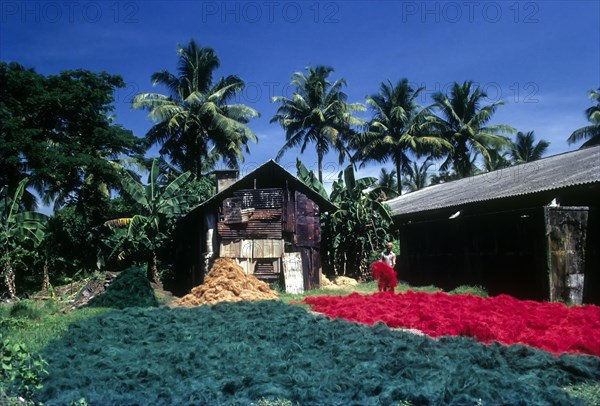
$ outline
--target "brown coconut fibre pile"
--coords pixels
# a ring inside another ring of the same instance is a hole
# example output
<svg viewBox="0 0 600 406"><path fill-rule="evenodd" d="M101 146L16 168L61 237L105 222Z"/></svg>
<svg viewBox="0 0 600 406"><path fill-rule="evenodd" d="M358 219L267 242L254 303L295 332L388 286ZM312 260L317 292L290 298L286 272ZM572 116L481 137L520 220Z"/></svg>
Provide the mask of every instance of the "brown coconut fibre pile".
<svg viewBox="0 0 600 406"><path fill-rule="evenodd" d="M203 284L195 287L191 291L191 293L171 303L171 306L184 306L186 307L204 305L210 305L222 302L233 302L278 299L278 295L276 291L271 290L268 284L262 281L258 280L255 276L246 274L242 268L231 259L227 258L218 258L215 261L211 270L206 276Z"/></svg>

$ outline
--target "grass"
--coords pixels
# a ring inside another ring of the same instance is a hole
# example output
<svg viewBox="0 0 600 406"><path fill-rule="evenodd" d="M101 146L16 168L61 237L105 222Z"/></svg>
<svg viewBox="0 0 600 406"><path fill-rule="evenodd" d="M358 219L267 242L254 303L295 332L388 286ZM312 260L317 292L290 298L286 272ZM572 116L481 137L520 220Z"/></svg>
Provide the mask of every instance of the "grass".
<svg viewBox="0 0 600 406"><path fill-rule="evenodd" d="M309 296L344 296L352 293L367 294L371 294L377 292L377 281L362 282L355 286L349 286L337 289L325 289L323 288L306 291L300 294L291 294L283 292L278 289L280 300L286 303L292 303L299 302L303 299ZM434 293L443 291L441 289L432 285L418 287L414 287L407 284L400 284L396 287L395 292L404 293L410 290L420 292Z"/></svg>
<svg viewBox="0 0 600 406"><path fill-rule="evenodd" d="M68 326L75 322L97 316L111 310L107 308L83 308L67 313L60 312L60 303L54 300L41 301L23 300L11 305L0 305L0 324L4 337L14 342L23 343L30 351L37 352L46 346L50 341L61 338L68 330Z"/></svg>
<svg viewBox="0 0 600 406"><path fill-rule="evenodd" d="M487 292L483 287L479 286L462 285L448 292L450 294L469 294L485 298L489 297Z"/></svg>

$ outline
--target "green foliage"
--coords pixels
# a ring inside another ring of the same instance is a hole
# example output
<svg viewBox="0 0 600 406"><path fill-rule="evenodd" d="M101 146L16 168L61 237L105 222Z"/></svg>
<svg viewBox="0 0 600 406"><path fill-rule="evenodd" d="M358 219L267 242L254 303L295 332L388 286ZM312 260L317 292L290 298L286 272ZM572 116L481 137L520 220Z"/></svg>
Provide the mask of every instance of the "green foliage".
<svg viewBox="0 0 600 406"><path fill-rule="evenodd" d="M357 150L356 159L362 162L374 161L383 163L390 161L394 164L396 179L397 194L401 194L403 187L402 181L403 175L411 172L409 153L417 156L428 155L438 156L451 149L451 143L434 132L431 125L432 119L431 107L420 108L416 100L424 88L413 89L406 78L394 84L390 81L381 83L379 92L367 98L367 103L373 112L373 117L369 123L368 130L359 137L355 142Z"/></svg>
<svg viewBox="0 0 600 406"><path fill-rule="evenodd" d="M433 285L413 286L408 285L404 284L399 284L395 291L400 293L404 293L408 291L420 292L433 293L439 292L443 292L443 289Z"/></svg>
<svg viewBox="0 0 600 406"><path fill-rule="evenodd" d="M102 201L107 199L108 189L119 187L118 174L108 161L120 155L136 155L144 153L144 145L133 133L114 123L110 114L114 108L114 90L125 86L123 79L105 72L98 73L82 70L63 71L58 75L43 76L16 63L7 64L2 62L0 66L0 120L2 127L0 134L0 185L8 185L9 190L14 191L18 183L26 174L32 178L32 185L47 203L54 200L55 208L69 203L92 210ZM31 208L35 203L33 195L27 194L26 200ZM89 215L94 216L98 213L90 211Z"/></svg>
<svg viewBox="0 0 600 406"><path fill-rule="evenodd" d="M200 203L205 201L215 195L216 191L215 184L214 180L206 176L199 178L192 178L187 182L182 187L187 195L195 197L195 201L192 201L192 203Z"/></svg>
<svg viewBox="0 0 600 406"><path fill-rule="evenodd" d="M377 185L377 178L367 178L355 179L353 166L349 165L344 171L339 173L338 180L333 183L330 199L337 207L336 212L321 214L322 230L323 261L326 274L341 274L360 279L366 279L368 275L368 262L375 253L379 253L383 248L385 243L392 240L391 231L393 225L389 209L381 200L382 192L395 193L388 189ZM312 172L307 170L300 160L297 160L298 178L321 194L325 193L325 189Z"/></svg>
<svg viewBox="0 0 600 406"><path fill-rule="evenodd" d="M510 154L514 164L520 164L534 161L542 158L550 144L548 141L542 139L535 143L534 131L530 131L525 133L519 131L516 135L515 141L510 147Z"/></svg>
<svg viewBox="0 0 600 406"><path fill-rule="evenodd" d="M398 184L396 178L396 172L397 171L393 170L389 172L384 168L381 168L381 170L379 176L378 185L381 186L397 191Z"/></svg>
<svg viewBox="0 0 600 406"><path fill-rule="evenodd" d="M27 350L24 344L12 342L0 335L0 397L3 392L28 397L32 395L33 391L42 387L42 379L47 373L46 368L47 364L42 357Z"/></svg>
<svg viewBox="0 0 600 406"><path fill-rule="evenodd" d="M167 242L174 226L174 219L188 212L193 205L199 203L201 196L190 194L189 189L184 188L186 183L191 176L190 172L182 173L172 180L160 173L160 163L158 159L154 159L149 170L147 183L143 184L129 174L125 172L122 182L123 189L137 205L139 212L130 214L126 217L109 220L104 223L112 230L112 234L104 241L112 250L108 257L121 259L133 255L141 255L145 258L148 268L148 278L155 283L159 282L157 266L157 251Z"/></svg>
<svg viewBox="0 0 600 406"><path fill-rule="evenodd" d="M154 73L151 78L154 85L161 85L167 88L169 94L149 93L138 94L134 99L133 108L149 110L149 116L156 124L146 133L146 138L150 144L160 144L160 155L168 155L172 163L176 165L183 171L190 171L197 177L201 177L203 171L210 170L217 160L222 158L230 167L236 167L243 158L243 151L249 152L248 142L257 142L257 137L245 124L259 115L257 111L242 104L229 104L244 88L244 82L236 76L231 75L213 83L213 72L221 64L213 49L199 46L192 39L186 47L178 45L178 74L176 75L164 70Z"/></svg>
<svg viewBox="0 0 600 406"><path fill-rule="evenodd" d="M87 306L96 307L112 308L123 309L129 307L158 307L158 302L153 289L143 270L138 267L133 267L123 270L108 287L105 292L91 299Z"/></svg>
<svg viewBox="0 0 600 406"><path fill-rule="evenodd" d="M35 275L32 269L41 269L46 265L52 279L59 283L81 271L85 272L96 268L96 253L101 233L98 228L104 221L111 190L120 190L119 171L109 162L122 156L139 157L145 150L145 144L131 132L115 124L112 115L115 90L126 85L119 76L82 70L64 71L57 75L43 76L16 63L0 63L0 185L6 185L12 195L25 175L31 178L30 187L36 190L45 203L54 203L54 208L69 207L65 212L60 211L48 226L48 238L36 252L40 255L35 259L30 248L21 257L26 259L13 266L17 284L21 290L39 289L39 272ZM21 203L30 210L34 210L37 200L31 192L23 190ZM25 275L26 268L30 271Z"/></svg>
<svg viewBox="0 0 600 406"><path fill-rule="evenodd" d="M7 394L0 391L0 405L5 406L38 406L34 401L27 400L20 396L11 396Z"/></svg>
<svg viewBox="0 0 600 406"><path fill-rule="evenodd" d="M406 178L404 178L403 182L406 189L411 192L422 189L428 186L429 179L429 175L428 170L433 164L432 158L428 157L426 160L421 163L421 165L417 165L417 162L413 162L408 171L408 174Z"/></svg>
<svg viewBox="0 0 600 406"><path fill-rule="evenodd" d="M33 352L39 351L43 348L50 342L61 337L67 333L69 324L87 318L94 317L109 310L105 308L82 308L68 313L64 313L50 307L42 306L37 307L42 311L42 315L39 320L15 319L8 317L0 319L0 324L9 326L11 328L2 330L5 336L13 342L18 342L23 344ZM13 322L3 323L7 320L13 320Z"/></svg>
<svg viewBox="0 0 600 406"><path fill-rule="evenodd" d="M368 258L371 253L382 251L385 243L393 239L391 233L393 225L389 209L385 204L378 200L379 194L377 189L370 190L377 182L377 178L367 178L355 179L353 167L349 166L339 174L338 180L333 183L330 199L338 207L337 211L322 216L323 226L322 238L325 250L325 263L334 274L341 274L360 279L368 278Z"/></svg>
<svg viewBox="0 0 600 406"><path fill-rule="evenodd" d="M457 180L461 178L457 173L446 170L441 170L436 174L432 175L430 179L430 184L433 185L452 181Z"/></svg>
<svg viewBox="0 0 600 406"><path fill-rule="evenodd" d="M315 175L313 171L309 171L300 160L298 157L296 161L297 174L298 178L315 191L324 198L328 199L329 197L327 192L323 185Z"/></svg>
<svg viewBox="0 0 600 406"><path fill-rule="evenodd" d="M487 292L483 287L479 286L461 285L452 290L447 293L452 294L468 294L478 296L485 298L489 296Z"/></svg>
<svg viewBox="0 0 600 406"><path fill-rule="evenodd" d="M505 146L501 146L494 148L488 148L489 158L484 161L484 170L488 172L499 170L503 168L511 167L511 161L509 158L511 145L507 145ZM478 168L476 171L472 174L476 174L478 172Z"/></svg>
<svg viewBox="0 0 600 406"><path fill-rule="evenodd" d="M12 318L17 318L33 320L38 320L42 317L42 312L39 308L28 301L23 300L15 303L10 309L9 316Z"/></svg>
<svg viewBox="0 0 600 406"><path fill-rule="evenodd" d="M512 127L505 125L488 125L498 107L502 105L502 100L482 107L481 104L487 95L478 87L474 87L472 82L465 82L461 85L455 82L450 90L449 94L437 93L432 96L441 114L433 119L431 123L434 130L445 140L451 144L452 148L446 155L446 159L439 169L444 172L451 168L460 179L474 174L477 168L475 162L478 153L487 161L491 160L489 150L501 148L510 145L510 140L501 134L515 132Z"/></svg>
<svg viewBox="0 0 600 406"><path fill-rule="evenodd" d="M589 98L597 103L585 110L586 119L592 124L581 128L572 133L567 140L569 144L573 144L582 140L587 140L581 145L580 149L586 147L600 144L600 88L597 90L589 90Z"/></svg>
<svg viewBox="0 0 600 406"><path fill-rule="evenodd" d="M0 189L0 273L3 277L9 297L13 299L17 297L16 284L16 270L27 269L31 264L29 260L35 256L33 250L44 240L46 216L37 212L23 211L21 202L28 180L26 178L20 181L13 195L9 197L7 189Z"/></svg>
<svg viewBox="0 0 600 406"><path fill-rule="evenodd" d="M83 210L75 206L66 206L55 211L54 215L49 219L46 239L42 245L43 255L49 269L51 284L62 285L77 278L86 277L98 269L97 254L102 240L109 232L102 226L103 218L94 219ZM103 205L104 211L103 216L111 216L117 209L109 203Z"/></svg>
<svg viewBox="0 0 600 406"><path fill-rule="evenodd" d="M302 154L309 144L315 144L318 162L318 181L323 183L322 168L322 160L332 147L339 155L339 163L343 163L348 153L347 143L354 132L351 127L363 125L363 121L351 115L366 108L360 104L351 104L346 102L347 96L341 89L347 84L343 78L332 83L329 79L329 75L333 72L333 68L320 65L306 68L307 74L296 72L292 75L290 86L295 90L291 97L281 96L273 96L273 102L280 103L277 112L270 122L278 122L286 132L286 142L275 157L278 161L288 149L300 146Z"/></svg>

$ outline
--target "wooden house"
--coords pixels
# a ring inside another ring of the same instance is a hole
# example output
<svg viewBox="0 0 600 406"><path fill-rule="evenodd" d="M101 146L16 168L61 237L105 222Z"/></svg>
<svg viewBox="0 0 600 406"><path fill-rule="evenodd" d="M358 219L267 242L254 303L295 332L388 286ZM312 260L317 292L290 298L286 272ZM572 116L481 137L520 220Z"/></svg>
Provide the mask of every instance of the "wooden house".
<svg viewBox="0 0 600 406"><path fill-rule="evenodd" d="M482 285L492 294L508 293L523 299L557 300L600 304L600 264L599 260L600 206L600 145L554 156L536 161L429 187L388 201L395 222L399 229L400 247L397 269L399 278L416 285L434 284L446 289L451 289L461 284Z"/></svg>
<svg viewBox="0 0 600 406"><path fill-rule="evenodd" d="M289 292L319 288L321 271L320 248L321 243L320 212L335 210L335 206L271 159L239 180L235 179L238 171L216 171L217 194L194 209L179 222L175 240L176 248L175 293L185 293L202 282L214 259L221 257L232 258L243 267L246 272L268 282L281 281Z"/></svg>

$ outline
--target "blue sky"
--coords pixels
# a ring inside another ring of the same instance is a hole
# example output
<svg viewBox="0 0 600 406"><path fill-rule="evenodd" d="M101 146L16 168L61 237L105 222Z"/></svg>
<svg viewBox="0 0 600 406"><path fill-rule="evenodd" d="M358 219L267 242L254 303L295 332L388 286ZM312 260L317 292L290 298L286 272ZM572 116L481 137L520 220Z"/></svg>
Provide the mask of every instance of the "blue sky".
<svg viewBox="0 0 600 406"><path fill-rule="evenodd" d="M270 102L271 95L290 94L288 86L291 74L310 65L325 64L335 69L332 79L345 78L348 84L345 90L351 102L364 102L365 97L376 92L381 81L407 78L416 85L425 87L420 103L427 106L434 92L446 89L455 81L473 80L487 91L489 101L505 100L493 120L493 124L508 124L522 131L535 130L536 136L550 141L549 155L576 149L565 142L572 131L587 124L583 111L591 105L587 91L600 87L600 1L251 1L247 2L229 1L16 1L4 0L0 5L0 60L19 62L44 74L55 74L62 70L80 68L122 75L128 86L117 94L116 107L117 121L141 137L152 125L145 112L131 110L131 97L139 92L165 91L151 86L150 75L163 68L175 72L177 44L185 44L192 38L202 45L214 48L222 62L217 77L233 74L240 76L248 86L238 100L256 109L263 115L249 124L259 138L241 168L244 173L274 156L284 142L284 131L276 124L268 124L278 107ZM330 183L341 170L334 155L326 157L325 176ZM300 157L308 167L316 169L316 154L311 149ZM292 167L300 151L289 151L280 162L286 167ZM360 172L365 175L376 175L382 165L371 165Z"/></svg>

